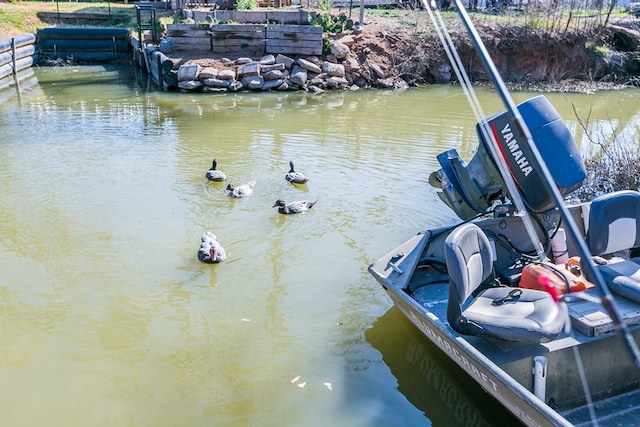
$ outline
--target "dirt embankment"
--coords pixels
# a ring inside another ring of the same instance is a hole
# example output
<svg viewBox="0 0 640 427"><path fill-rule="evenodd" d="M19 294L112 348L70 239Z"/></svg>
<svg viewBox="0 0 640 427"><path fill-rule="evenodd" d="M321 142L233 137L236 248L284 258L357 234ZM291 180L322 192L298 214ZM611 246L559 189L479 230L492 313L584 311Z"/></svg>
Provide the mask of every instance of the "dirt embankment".
<svg viewBox="0 0 640 427"><path fill-rule="evenodd" d="M488 21L476 26L487 49L505 81L522 86L542 84L567 86L571 84L598 83L605 85L620 84L634 84L640 71L640 20L630 18L602 27L596 27L582 31L557 31L551 32L535 29L530 26L501 25ZM410 83L434 83L455 80L455 75L449 65L449 61L435 30L431 28L426 15L424 24L410 27L392 21L374 20L365 25L362 36L352 49L361 61L366 59L379 65L392 75L399 77ZM489 77L479 57L467 32L461 28L448 29L452 39L471 80L475 82L489 81Z"/></svg>

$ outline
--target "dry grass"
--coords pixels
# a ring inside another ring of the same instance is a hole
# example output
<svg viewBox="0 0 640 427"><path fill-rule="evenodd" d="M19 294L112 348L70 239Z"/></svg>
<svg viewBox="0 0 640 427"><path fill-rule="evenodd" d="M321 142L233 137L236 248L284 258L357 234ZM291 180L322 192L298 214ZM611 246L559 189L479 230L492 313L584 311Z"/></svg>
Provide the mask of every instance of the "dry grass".
<svg viewBox="0 0 640 427"><path fill-rule="evenodd" d="M51 1L22 1L4 2L0 0L0 39L8 38L23 34L32 33L36 33L38 28L42 28L51 26L55 24L45 22L39 19L37 15L38 12L57 12L64 13L81 12L85 13L124 14L130 15L130 20L120 25L132 29L135 21L135 9L133 4L97 2L87 3L72 1L57 2Z"/></svg>

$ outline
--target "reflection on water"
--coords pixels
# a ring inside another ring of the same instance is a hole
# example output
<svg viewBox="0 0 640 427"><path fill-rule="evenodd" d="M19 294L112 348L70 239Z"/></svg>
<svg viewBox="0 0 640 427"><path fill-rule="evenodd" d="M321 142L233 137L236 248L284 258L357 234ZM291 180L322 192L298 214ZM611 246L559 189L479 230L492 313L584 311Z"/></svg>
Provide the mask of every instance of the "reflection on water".
<svg viewBox="0 0 640 427"><path fill-rule="evenodd" d="M459 87L432 87L403 92L365 91L308 96L300 93L199 95L148 91L146 80L124 69L74 68L38 69L21 85L20 96L13 86L0 89L0 195L0 322L0 421L1 425L184 426L219 425L229 426L336 425L370 426L417 425L460 419L491 424L481 396L462 394L458 372L432 367L429 346L411 331L387 338L414 341L391 348L379 342L407 322L389 318L390 300L366 271L368 264L421 230L455 220L426 181L437 166L436 155L453 147L469 159L477 143L474 118ZM208 182L204 176L214 156L232 184L257 180L252 197L231 200L224 192L225 183ZM215 232L228 253L228 261L219 265L200 264L196 257L201 233L208 230ZM284 217L271 208L276 199L294 200L319 197L319 203L307 214ZM571 97L579 110L593 105L592 124L606 116L601 106L610 107L614 94ZM290 159L311 179L305 187L294 187L284 179ZM615 94L616 100L627 98L620 123L637 126L635 100L627 92ZM479 91L487 114L503 110L493 91ZM573 107L561 96L551 99L564 117L572 117ZM417 364L428 371L412 380L403 367ZM452 396L432 406L433 394Z"/></svg>
<svg viewBox="0 0 640 427"><path fill-rule="evenodd" d="M398 382L398 390L417 408L421 410L434 426L512 426L521 425L520 421L509 413L474 381L434 345L394 307L376 320L371 328L365 331L365 336L368 342L381 353L383 359Z"/></svg>

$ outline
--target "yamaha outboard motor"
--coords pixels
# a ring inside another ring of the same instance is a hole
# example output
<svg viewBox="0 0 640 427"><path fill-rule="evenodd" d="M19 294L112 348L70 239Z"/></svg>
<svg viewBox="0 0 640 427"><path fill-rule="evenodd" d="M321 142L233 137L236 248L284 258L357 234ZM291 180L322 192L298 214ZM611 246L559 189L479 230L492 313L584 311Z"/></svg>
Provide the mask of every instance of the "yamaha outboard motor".
<svg viewBox="0 0 640 427"><path fill-rule="evenodd" d="M519 134L508 112L504 112L487 118L476 125L480 141L477 152L468 164L461 160L456 150L450 150L441 154L437 158L442 168L431 174L429 180L432 186L443 189L438 194L443 201L453 209L460 218L467 219L488 209L497 199L509 197L506 186L500 174L481 128L486 124L497 142L501 156L505 159L511 174L514 179L528 210L534 213L542 213L556 207L544 181L544 177L537 168L533 155L524 136ZM531 132L532 138L543 160L547 166L561 194L565 196L579 188L586 176L584 163L576 145L568 129L555 109L543 95L528 100L518 105L519 112Z"/></svg>

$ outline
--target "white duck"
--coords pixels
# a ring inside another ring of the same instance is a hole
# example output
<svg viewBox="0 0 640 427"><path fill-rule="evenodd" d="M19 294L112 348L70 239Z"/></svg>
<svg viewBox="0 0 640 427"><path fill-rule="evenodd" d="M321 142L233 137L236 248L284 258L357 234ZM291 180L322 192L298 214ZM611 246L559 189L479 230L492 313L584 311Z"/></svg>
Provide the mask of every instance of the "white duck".
<svg viewBox="0 0 640 427"><path fill-rule="evenodd" d="M272 207L277 207L279 213L284 214L292 214L304 212L310 209L317 203L318 199L311 201L305 201L307 200L291 202L287 204L284 200L278 199Z"/></svg>
<svg viewBox="0 0 640 427"><path fill-rule="evenodd" d="M216 169L217 167L217 160L215 157L212 162L212 165L210 169L206 172L205 177L210 180L213 181L222 181L226 180L226 175L225 173L221 171Z"/></svg>
<svg viewBox="0 0 640 427"><path fill-rule="evenodd" d="M308 178L303 174L299 172L295 171L293 160L289 162L290 168L289 172L285 175L286 180L292 183L297 184L303 184L307 182Z"/></svg>
<svg viewBox="0 0 640 427"><path fill-rule="evenodd" d="M197 254L199 260L204 263L219 263L226 260L226 254L224 248L220 244L214 234L210 232L204 232L201 237L201 242L199 250Z"/></svg>
<svg viewBox="0 0 640 427"><path fill-rule="evenodd" d="M241 198L246 196L250 196L252 194L255 184L255 180L252 180L244 184L237 186L237 187L232 184L228 184L226 188L227 194L231 197L237 198Z"/></svg>

